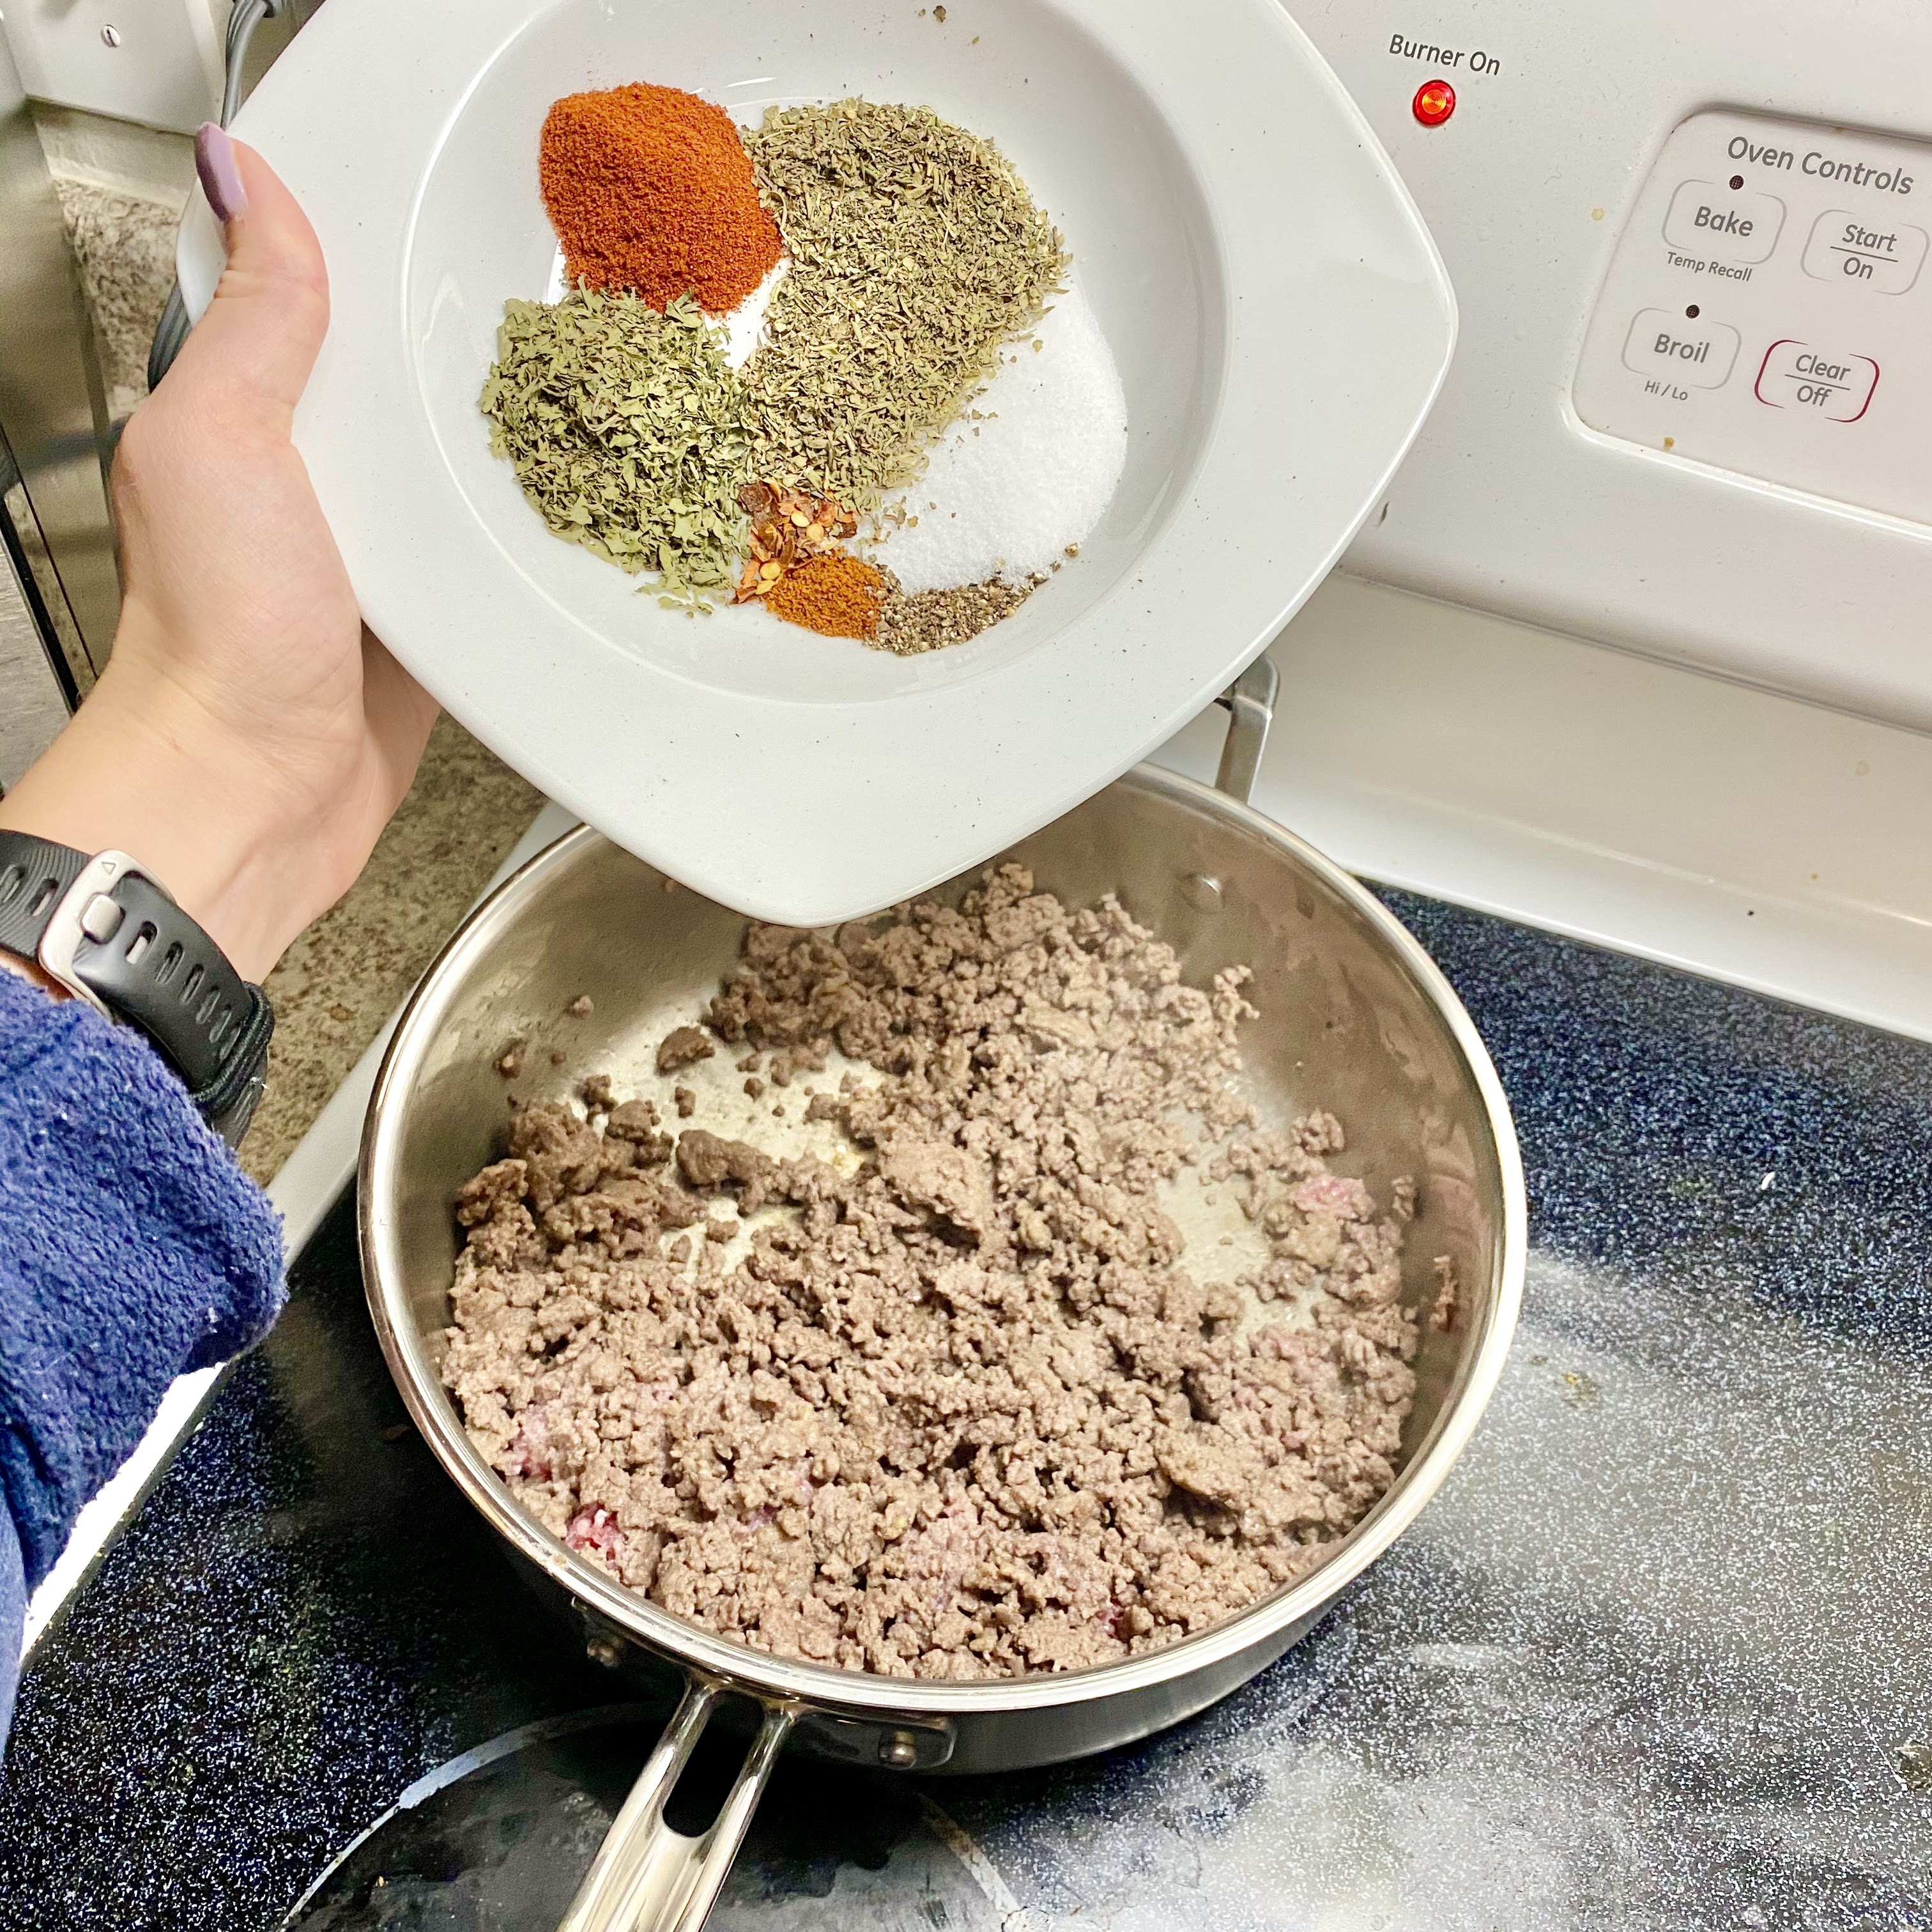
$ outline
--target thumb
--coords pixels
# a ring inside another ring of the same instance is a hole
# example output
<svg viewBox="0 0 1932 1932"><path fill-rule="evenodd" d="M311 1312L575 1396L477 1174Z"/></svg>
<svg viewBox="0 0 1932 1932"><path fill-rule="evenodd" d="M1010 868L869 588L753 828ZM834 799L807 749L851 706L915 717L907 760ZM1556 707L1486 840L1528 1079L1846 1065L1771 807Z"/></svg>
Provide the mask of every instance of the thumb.
<svg viewBox="0 0 1932 1932"><path fill-rule="evenodd" d="M195 140L197 172L210 206L224 227L228 260L211 304L184 344L176 364L198 364L203 377L217 375L225 388L249 392L286 418L301 396L326 330L329 312L326 268L314 231L293 196L262 158L212 122L202 126Z"/></svg>

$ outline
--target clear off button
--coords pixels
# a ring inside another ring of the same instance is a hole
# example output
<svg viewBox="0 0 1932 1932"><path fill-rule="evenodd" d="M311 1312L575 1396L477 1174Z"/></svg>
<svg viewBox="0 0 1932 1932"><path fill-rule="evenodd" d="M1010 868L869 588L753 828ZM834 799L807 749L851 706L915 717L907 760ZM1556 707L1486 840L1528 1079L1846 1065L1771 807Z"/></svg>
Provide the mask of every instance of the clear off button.
<svg viewBox="0 0 1932 1932"><path fill-rule="evenodd" d="M1786 338L1774 344L1765 357L1754 386L1758 400L1770 406L1788 409L1841 422L1856 422L1868 409L1880 375L1879 365L1872 359Z"/></svg>
<svg viewBox="0 0 1932 1932"><path fill-rule="evenodd" d="M1648 308L1638 313L1627 338L1623 356L1625 365L1636 374L1654 379L1660 390L1670 381L1691 387L1714 388L1721 386L1730 373L1741 343L1738 331L1724 324L1685 318L1682 312Z"/></svg>

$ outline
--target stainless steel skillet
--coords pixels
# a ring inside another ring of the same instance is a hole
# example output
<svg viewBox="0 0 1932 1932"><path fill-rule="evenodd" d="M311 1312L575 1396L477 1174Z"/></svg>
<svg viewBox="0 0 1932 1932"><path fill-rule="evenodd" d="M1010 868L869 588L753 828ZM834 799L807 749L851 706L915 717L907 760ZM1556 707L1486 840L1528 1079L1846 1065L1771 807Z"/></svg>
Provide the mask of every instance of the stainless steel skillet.
<svg viewBox="0 0 1932 1932"><path fill-rule="evenodd" d="M1245 805L1270 694L1256 672L1236 688L1221 790L1144 766L1012 850L1045 889L1082 903L1112 890L1179 950L1191 980L1236 960L1252 964L1259 1019L1243 1036L1248 1078L1265 1112L1286 1119L1319 1104L1348 1125L1351 1151L1339 1162L1382 1198L1400 1174L1419 1181L1404 1294L1412 1309L1433 1302L1432 1257L1449 1256L1462 1288L1458 1319L1443 1332L1424 1326L1416 1400L1395 1484L1318 1570L1214 1629L1154 1654L1084 1672L982 1684L909 1682L776 1659L683 1623L558 1541L521 1509L470 1443L436 1371L456 1242L450 1204L459 1185L500 1151L505 1086L494 1064L507 1038L524 1038L542 1091L568 1092L700 1008L736 955L741 918L681 890L587 829L571 833L523 868L476 911L432 967L405 1010L377 1082L364 1139L358 1189L364 1280L380 1342L410 1412L446 1470L546 1589L560 1595L602 1661L650 1655L682 1672L685 1696L586 1876L563 1932L695 1932L703 1922L783 1746L916 1772L986 1772L1060 1760L1136 1739L1191 1714L1233 1690L1292 1646L1418 1514L1462 1450L1494 1388L1518 1312L1527 1238L1521 1168L1507 1102L1460 1002L1414 940L1352 878ZM722 1696L754 1700L763 1721L724 1808L703 1837L685 1837L665 1824L663 1808ZM565 1008L587 993L592 1015L566 1023ZM932 895L963 891L979 870Z"/></svg>

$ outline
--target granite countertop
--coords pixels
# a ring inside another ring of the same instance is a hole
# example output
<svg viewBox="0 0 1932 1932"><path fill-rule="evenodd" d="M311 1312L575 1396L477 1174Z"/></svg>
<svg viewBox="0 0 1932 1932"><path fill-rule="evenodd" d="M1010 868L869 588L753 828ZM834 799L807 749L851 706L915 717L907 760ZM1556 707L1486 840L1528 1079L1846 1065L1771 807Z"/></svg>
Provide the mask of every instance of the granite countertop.
<svg viewBox="0 0 1932 1932"><path fill-rule="evenodd" d="M278 1017L266 1094L242 1151L244 1166L264 1181L276 1172L541 807L539 795L446 717L436 725L416 783L382 838L363 876L342 901L297 939L266 983ZM174 227L193 172L192 153L185 140L44 108L38 118L88 298L112 417L124 418L145 398L148 346L172 283Z"/></svg>

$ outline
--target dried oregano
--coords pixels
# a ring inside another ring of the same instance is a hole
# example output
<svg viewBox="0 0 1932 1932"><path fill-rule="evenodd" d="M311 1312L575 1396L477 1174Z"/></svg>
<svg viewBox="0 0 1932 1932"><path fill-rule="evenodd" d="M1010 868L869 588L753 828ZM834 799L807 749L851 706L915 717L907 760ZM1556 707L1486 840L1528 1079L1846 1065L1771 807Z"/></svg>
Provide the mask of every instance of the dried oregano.
<svg viewBox="0 0 1932 1932"><path fill-rule="evenodd" d="M761 478L863 507L918 472L930 440L995 371L999 345L1036 323L1066 264L1063 240L998 149L924 108L854 100L770 111L746 142L766 205L779 225L790 260L772 302L762 345L743 371L754 430L754 468Z"/></svg>
<svg viewBox="0 0 1932 1932"><path fill-rule="evenodd" d="M686 296L660 314L637 298L580 290L554 304L510 300L498 334L498 355L478 400L492 423L491 449L510 458L524 490L553 531L633 572L659 572L663 592L680 602L729 586L745 521L736 493L749 478L752 425L742 382L725 361L723 333Z"/></svg>

